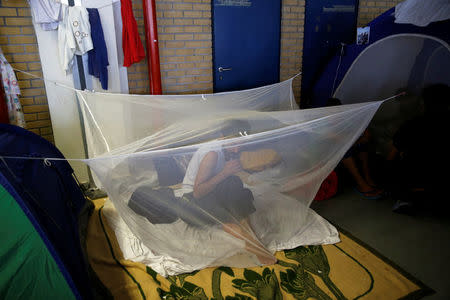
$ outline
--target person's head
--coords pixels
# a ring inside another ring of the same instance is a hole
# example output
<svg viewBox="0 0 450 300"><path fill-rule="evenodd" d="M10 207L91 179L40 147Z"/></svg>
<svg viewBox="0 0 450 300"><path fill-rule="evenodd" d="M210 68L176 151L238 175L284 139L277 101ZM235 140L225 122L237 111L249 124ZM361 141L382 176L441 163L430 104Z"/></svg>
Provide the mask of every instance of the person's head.
<svg viewBox="0 0 450 300"><path fill-rule="evenodd" d="M448 116L450 113L450 86L443 84L434 84L424 88L422 95L424 103L425 113L426 116L437 116L444 115Z"/></svg>
<svg viewBox="0 0 450 300"><path fill-rule="evenodd" d="M327 107L331 106L335 106L342 105L342 102L337 98L330 98L328 99L327 100L325 106Z"/></svg>

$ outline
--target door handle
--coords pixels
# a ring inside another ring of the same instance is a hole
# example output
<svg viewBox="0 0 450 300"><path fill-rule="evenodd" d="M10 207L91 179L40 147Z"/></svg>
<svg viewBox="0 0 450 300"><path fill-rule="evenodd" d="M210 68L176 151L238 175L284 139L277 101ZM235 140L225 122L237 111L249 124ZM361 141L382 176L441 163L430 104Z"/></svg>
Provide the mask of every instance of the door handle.
<svg viewBox="0 0 450 300"><path fill-rule="evenodd" d="M218 67L218 70L219 72L230 71L232 70L232 68L228 68Z"/></svg>

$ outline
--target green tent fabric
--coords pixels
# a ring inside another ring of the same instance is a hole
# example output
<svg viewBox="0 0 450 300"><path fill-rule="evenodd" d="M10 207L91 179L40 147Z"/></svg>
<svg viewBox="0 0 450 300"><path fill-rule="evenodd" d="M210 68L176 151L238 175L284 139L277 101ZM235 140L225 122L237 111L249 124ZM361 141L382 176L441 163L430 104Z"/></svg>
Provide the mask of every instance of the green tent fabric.
<svg viewBox="0 0 450 300"><path fill-rule="evenodd" d="M40 236L21 208L15 200L4 187L0 185L0 235L2 238L0 242L0 299L75 299L75 296Z"/></svg>

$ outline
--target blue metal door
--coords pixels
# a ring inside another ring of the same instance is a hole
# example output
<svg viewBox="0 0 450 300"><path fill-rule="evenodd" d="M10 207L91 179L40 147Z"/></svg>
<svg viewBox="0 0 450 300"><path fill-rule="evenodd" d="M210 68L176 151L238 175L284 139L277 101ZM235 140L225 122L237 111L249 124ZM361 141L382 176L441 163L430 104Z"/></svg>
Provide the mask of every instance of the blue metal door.
<svg viewBox="0 0 450 300"><path fill-rule="evenodd" d="M279 81L281 0L213 0L213 59L214 91L217 92L247 89L274 83Z"/></svg>
<svg viewBox="0 0 450 300"><path fill-rule="evenodd" d="M301 97L301 107L308 107L312 88L315 82L318 78L327 64L329 59L339 51L341 47L341 43L350 44L354 42L356 35L358 4L359 0L307 0L305 8L305 19L302 74Z"/></svg>

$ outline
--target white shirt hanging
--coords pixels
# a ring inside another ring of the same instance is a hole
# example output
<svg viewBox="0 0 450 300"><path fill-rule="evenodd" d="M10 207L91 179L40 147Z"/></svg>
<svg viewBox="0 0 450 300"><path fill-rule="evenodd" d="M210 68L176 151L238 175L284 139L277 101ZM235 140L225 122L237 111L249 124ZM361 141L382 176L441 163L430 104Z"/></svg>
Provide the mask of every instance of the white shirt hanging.
<svg viewBox="0 0 450 300"><path fill-rule="evenodd" d="M52 0L29 0L29 4L32 10L32 14L34 22L41 25L42 30L55 30L58 28L58 24L60 19L61 4L56 2Z"/></svg>
<svg viewBox="0 0 450 300"><path fill-rule="evenodd" d="M83 55L93 48L89 18L86 8L79 6L67 7L63 6L61 11L62 17L58 30L58 43L60 63L64 71L69 72L72 67L74 55Z"/></svg>

